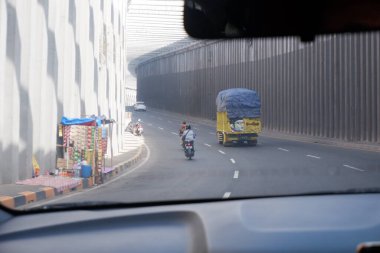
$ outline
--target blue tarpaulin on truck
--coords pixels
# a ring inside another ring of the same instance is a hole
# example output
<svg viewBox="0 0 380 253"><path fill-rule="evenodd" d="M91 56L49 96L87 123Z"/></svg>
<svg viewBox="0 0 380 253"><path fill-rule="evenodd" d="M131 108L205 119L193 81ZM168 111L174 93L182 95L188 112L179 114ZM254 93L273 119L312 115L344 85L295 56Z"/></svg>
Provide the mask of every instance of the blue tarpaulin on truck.
<svg viewBox="0 0 380 253"><path fill-rule="evenodd" d="M244 118L256 118L260 117L261 113L261 102L259 97L256 91L248 89L242 88L236 88L230 89L220 91L216 99L217 112L227 112L227 116L231 119Z"/></svg>

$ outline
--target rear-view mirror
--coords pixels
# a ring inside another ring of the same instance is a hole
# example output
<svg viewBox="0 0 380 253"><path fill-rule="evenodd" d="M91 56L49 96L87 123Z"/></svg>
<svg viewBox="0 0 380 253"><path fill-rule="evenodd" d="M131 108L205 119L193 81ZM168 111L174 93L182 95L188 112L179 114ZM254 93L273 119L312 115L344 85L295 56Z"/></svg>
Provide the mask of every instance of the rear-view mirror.
<svg viewBox="0 0 380 253"><path fill-rule="evenodd" d="M376 0L314 0L294 1L272 0L267 1L251 0L185 0L184 9L184 23L185 29L190 36L201 39L230 38L244 38L290 36L298 36L304 41L312 41L316 35L326 34L356 32L372 31L380 29L380 1Z"/></svg>

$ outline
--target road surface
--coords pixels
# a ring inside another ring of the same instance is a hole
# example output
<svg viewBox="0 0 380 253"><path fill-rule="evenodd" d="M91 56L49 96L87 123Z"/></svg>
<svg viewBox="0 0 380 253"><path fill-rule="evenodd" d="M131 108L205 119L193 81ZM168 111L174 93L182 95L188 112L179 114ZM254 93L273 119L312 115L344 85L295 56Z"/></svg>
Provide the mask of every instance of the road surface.
<svg viewBox="0 0 380 253"><path fill-rule="evenodd" d="M125 175L116 179L99 188L61 197L38 204L55 204L71 202L91 201L136 202L191 199L248 197L249 196L283 195L327 191L339 191L357 188L380 187L380 153L333 147L317 144L260 137L256 147L224 147L216 142L215 128L198 122L190 122L197 135L195 147L196 151L194 160L186 160L179 143L178 129L183 118L170 114L149 111L134 113L134 119L140 118L143 122L145 132L143 137L146 147L146 158Z"/></svg>

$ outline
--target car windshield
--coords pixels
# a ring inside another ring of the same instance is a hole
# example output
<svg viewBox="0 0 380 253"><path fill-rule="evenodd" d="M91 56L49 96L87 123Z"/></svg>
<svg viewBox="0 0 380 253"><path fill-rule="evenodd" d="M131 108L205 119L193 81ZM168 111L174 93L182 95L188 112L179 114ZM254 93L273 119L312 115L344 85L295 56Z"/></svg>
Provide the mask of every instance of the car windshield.
<svg viewBox="0 0 380 253"><path fill-rule="evenodd" d="M380 32L317 36L314 41L305 43L296 37L216 40L198 40L188 36L183 27L183 0L64 0L60 1L0 0L0 202L3 206L22 209L68 204L147 203L167 201L226 200L244 197L286 196L290 195L377 192L380 184Z"/></svg>

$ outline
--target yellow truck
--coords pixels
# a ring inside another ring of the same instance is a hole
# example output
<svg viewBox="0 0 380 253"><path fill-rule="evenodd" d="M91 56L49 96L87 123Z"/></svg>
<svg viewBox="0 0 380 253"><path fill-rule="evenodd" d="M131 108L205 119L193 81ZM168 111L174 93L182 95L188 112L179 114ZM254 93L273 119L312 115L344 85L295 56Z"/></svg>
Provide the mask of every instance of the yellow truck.
<svg viewBox="0 0 380 253"><path fill-rule="evenodd" d="M242 88L238 88L234 89L231 89L220 91L216 99L217 111L217 122L216 129L218 143L227 146L235 144L243 144L253 146L257 144L258 135L261 131L262 127L260 116L261 116L261 103L258 95L256 91Z"/></svg>

